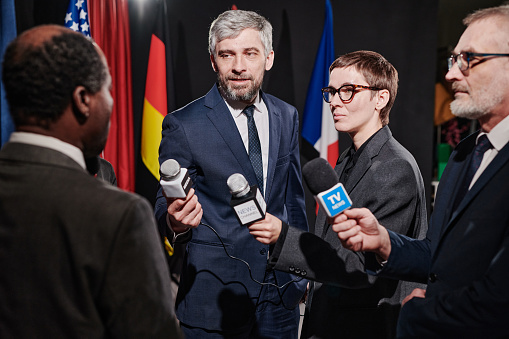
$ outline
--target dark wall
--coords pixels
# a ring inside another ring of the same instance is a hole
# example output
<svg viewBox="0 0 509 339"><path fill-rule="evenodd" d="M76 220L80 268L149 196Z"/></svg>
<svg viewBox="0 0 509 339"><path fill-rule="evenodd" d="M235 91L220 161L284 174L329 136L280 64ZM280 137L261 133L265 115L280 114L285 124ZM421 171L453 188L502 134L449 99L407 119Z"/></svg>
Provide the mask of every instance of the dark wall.
<svg viewBox="0 0 509 339"><path fill-rule="evenodd" d="M370 0L358 1L331 0L333 10L335 45L337 55L361 49L374 50L385 56L400 72L400 88L391 116L390 126L394 135L416 157L428 190L432 176L433 138L433 112L438 0L418 1L399 0L389 1ZM315 56L322 32L324 16L324 5L323 1L267 0L252 1L196 0L191 2L182 0L166 0L170 30L176 87L176 106L180 107L206 93L215 81L215 74L211 68L207 49L208 29L211 22L222 11L230 9L233 3L240 9L255 10L269 19L273 25L274 33L275 65L266 77L263 89L293 104L302 113ZM157 9L157 0L129 0L132 56L133 102L137 182L136 190L153 202L157 183L141 163L139 141L141 130L141 119L150 36ZM41 23L63 23L68 0L17 0L16 4L18 24L20 31ZM349 136L340 135L340 152L349 145ZM308 199L312 211L312 197ZM310 160L304 155L303 162Z"/></svg>
<svg viewBox="0 0 509 339"><path fill-rule="evenodd" d="M335 45L337 55L361 49L373 50L382 54L398 69L400 77L400 88L391 116L390 126L394 135L416 157L428 190L432 178L434 93L438 0L417 2L403 0L384 2L373 0L349 2L346 7L344 0L330 0L333 8ZM324 15L324 3L320 1L296 1L290 0L268 1L251 1L241 0L234 3L239 9L254 10L268 18L272 23L274 30L275 65L266 77L263 89L295 105L301 114L304 108L306 93L323 27ZM232 2L223 0L207 1L192 1L167 1L172 43L177 95L176 100L178 108L205 94L216 80L210 64L207 46L209 25L214 18L223 11L231 8ZM134 107L135 114L141 112L143 96L143 77L148 56L148 37L151 30L146 26L147 18L154 15L155 1L134 2L130 9L131 27L139 27L132 31L132 48L141 51L133 56L133 64L139 64L138 69L133 69L134 88L135 92ZM138 188L140 192L151 185L145 179L144 168L137 167L140 178ZM340 152L350 144L349 136L340 135ZM314 218L312 197L308 196L308 201L311 226ZM308 155L302 157L303 162L309 160Z"/></svg>

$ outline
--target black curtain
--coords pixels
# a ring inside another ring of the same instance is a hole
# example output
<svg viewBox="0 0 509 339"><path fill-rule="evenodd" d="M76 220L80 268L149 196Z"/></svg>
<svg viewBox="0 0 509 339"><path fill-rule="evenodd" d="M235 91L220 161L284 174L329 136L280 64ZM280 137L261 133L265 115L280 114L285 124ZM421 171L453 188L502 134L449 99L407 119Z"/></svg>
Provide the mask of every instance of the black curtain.
<svg viewBox="0 0 509 339"><path fill-rule="evenodd" d="M141 162L140 149L141 120L151 29L158 1L167 1L176 95L176 106L180 107L205 94L215 81L215 74L212 70L207 49L209 24L217 15L235 5L240 9L253 10L267 17L272 23L274 30L275 63L273 69L267 74L263 89L290 102L302 113L310 77L323 26L324 16L324 1L266 0L254 1L196 0L191 2L183 0L131 0L129 4L132 56L134 132L136 163L136 191L154 203L157 183ZM438 18L438 0L420 1L395 0L391 1L368 0L359 1L330 0L333 9L335 45L337 55L361 49L377 51L386 57L397 69L400 77L399 92L390 115L390 126L394 135L416 158L423 176L429 201L434 149L433 120ZM18 33L38 24L49 23L63 24L68 0L16 0ZM307 198L310 227L314 224L313 200L310 194ZM351 143L348 136L340 135L340 152ZM310 160L304 155L303 162Z"/></svg>

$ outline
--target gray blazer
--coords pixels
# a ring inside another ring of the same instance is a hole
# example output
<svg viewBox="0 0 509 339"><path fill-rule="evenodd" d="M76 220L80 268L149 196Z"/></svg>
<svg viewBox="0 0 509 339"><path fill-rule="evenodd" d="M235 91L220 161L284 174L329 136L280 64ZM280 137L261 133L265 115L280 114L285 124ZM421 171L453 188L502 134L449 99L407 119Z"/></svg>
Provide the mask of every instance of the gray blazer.
<svg viewBox="0 0 509 339"><path fill-rule="evenodd" d="M418 284L368 276L365 272L363 255L344 249L335 233L327 222L325 213L320 210L317 217L314 235L289 226L275 269L297 273L316 281L310 291L302 337L327 338L380 338L393 337L401 300L415 288ZM412 155L398 142L392 136L390 129L386 125L366 145L344 186L352 200L353 207L365 207L371 210L382 225L386 225L396 232L415 238L422 238L426 234L427 224L427 216L424 185L419 169ZM340 177L348 161L349 148L339 158L335 170Z"/></svg>
<svg viewBox="0 0 509 339"><path fill-rule="evenodd" d="M122 191L103 181L93 177L66 155L55 150L19 143L7 143L0 152L0 315L0 338L152 338L181 337L173 312L169 275L152 210L147 201L139 196Z"/></svg>

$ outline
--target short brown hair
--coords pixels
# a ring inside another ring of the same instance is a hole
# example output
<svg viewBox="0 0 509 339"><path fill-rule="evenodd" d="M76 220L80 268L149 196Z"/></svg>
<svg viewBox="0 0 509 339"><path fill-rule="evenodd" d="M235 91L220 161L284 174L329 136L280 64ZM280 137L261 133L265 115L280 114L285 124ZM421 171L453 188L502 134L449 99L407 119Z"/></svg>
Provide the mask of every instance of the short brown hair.
<svg viewBox="0 0 509 339"><path fill-rule="evenodd" d="M389 122L389 113L394 103L397 94L398 86L398 73L394 66L378 53L371 51L366 51L362 50L360 51L352 52L341 56L332 63L329 69L330 74L335 68L344 68L352 66L361 74L362 74L370 86L388 90L390 95L388 103L380 112L380 119L383 126L387 125ZM375 96L374 92L371 96Z"/></svg>

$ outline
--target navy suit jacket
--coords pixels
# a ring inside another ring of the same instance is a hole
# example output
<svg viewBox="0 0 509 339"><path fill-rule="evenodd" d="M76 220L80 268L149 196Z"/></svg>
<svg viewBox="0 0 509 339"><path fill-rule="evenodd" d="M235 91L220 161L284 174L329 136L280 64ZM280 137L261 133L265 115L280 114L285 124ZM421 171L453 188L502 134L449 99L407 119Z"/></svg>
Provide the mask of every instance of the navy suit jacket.
<svg viewBox="0 0 509 339"><path fill-rule="evenodd" d="M482 174L454 211L452 207L475 144L477 132L460 143L452 154L440 182L435 205L426 240L415 241L389 231L391 239L392 249L388 262L379 274L428 282L426 298L414 298L402 308L398 324L398 337L429 337L488 338L509 336L509 256L509 143L502 149Z"/></svg>
<svg viewBox="0 0 509 339"><path fill-rule="evenodd" d="M263 281L266 270L269 247L256 241L245 226L240 225L230 205L231 194L226 183L229 176L235 173L242 173L251 185L256 184L256 177L244 145L232 116L217 87L213 86L207 95L166 116L163 122L162 142L159 151L161 163L170 158L177 160L183 168L187 168L193 181L195 190L203 209L202 223L207 224L214 228L223 241L210 229L202 225L192 231L192 239L188 244L176 304L178 320L190 326L222 331L242 328L254 320L254 311L261 308L269 300L292 308L297 305L305 289L305 281L289 284L285 289L277 290L273 287L262 287L252 280ZM269 139L269 155L265 196L268 212L300 229L307 230L298 141L298 113L294 107L270 95L260 93L268 109L270 134ZM156 205L156 217L163 232L166 227L166 203L159 189ZM281 285L295 278L286 273L276 272L277 284ZM249 263L251 272L242 262L227 257L222 241L229 255L239 258Z"/></svg>

